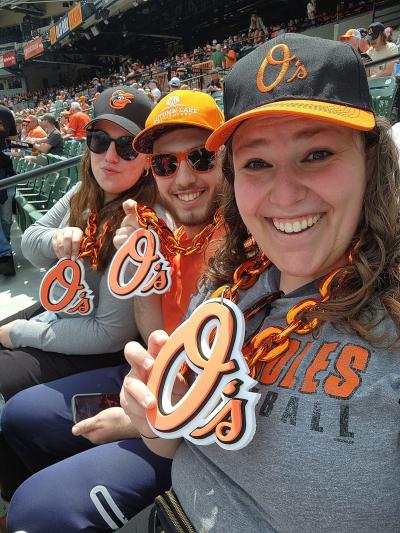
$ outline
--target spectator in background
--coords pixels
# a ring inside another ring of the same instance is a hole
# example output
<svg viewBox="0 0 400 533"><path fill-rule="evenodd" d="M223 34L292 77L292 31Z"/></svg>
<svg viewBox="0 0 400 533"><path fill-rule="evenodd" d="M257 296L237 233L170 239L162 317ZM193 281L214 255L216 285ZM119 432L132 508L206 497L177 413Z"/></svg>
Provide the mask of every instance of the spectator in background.
<svg viewBox="0 0 400 533"><path fill-rule="evenodd" d="M11 276L15 275L15 271L12 252L10 235L12 223L12 204L15 193L15 187L10 187L0 191L0 274L7 276ZM17 133L14 116L13 114L6 106L0 105L0 183L3 178L11 177L14 173L11 158L2 152L6 147L6 140L16 139Z"/></svg>
<svg viewBox="0 0 400 533"><path fill-rule="evenodd" d="M223 52L225 59L225 67L228 69L232 67L237 61L237 55L235 50L233 46L233 42L228 43L230 44L224 46L223 51Z"/></svg>
<svg viewBox="0 0 400 533"><path fill-rule="evenodd" d="M371 45L367 52L373 61L397 54L398 50L395 43L387 42L387 38L384 25L379 22L374 22L369 26L368 31L367 39ZM389 62L381 64L368 68L368 75L369 79L378 77L391 76L394 70L395 61L389 61Z"/></svg>
<svg viewBox="0 0 400 533"><path fill-rule="evenodd" d="M88 103L87 102L87 97L84 95L80 95L82 96L79 96L78 100L81 106L81 110L84 111L88 110L90 107Z"/></svg>
<svg viewBox="0 0 400 533"><path fill-rule="evenodd" d="M79 103L75 101L71 103L70 112L70 119L67 131L67 134L70 134L74 137L80 139L86 137L86 133L85 126L90 122L90 118L86 113L82 112L81 107Z"/></svg>
<svg viewBox="0 0 400 533"><path fill-rule="evenodd" d="M220 79L218 70L215 69L211 71L211 79L206 88L206 91L211 94L217 91L222 91L223 87L222 81Z"/></svg>
<svg viewBox="0 0 400 533"><path fill-rule="evenodd" d="M161 92L156 81L156 80L153 79L149 81L148 86L153 96L154 101L156 104L161 97Z"/></svg>
<svg viewBox="0 0 400 533"><path fill-rule="evenodd" d="M248 29L248 34L250 34L257 30L261 30L265 33L267 33L267 30L261 18L261 17L254 13L251 16L249 30Z"/></svg>
<svg viewBox="0 0 400 533"><path fill-rule="evenodd" d="M340 41L345 42L351 46L358 51L359 51L359 46L361 39L361 33L356 29L348 29L345 34L341 35L339 38Z"/></svg>
<svg viewBox="0 0 400 533"><path fill-rule="evenodd" d="M43 139L47 137L47 135L43 128L39 125L39 121L37 117L33 115L29 115L24 118L23 125L22 135L21 137L24 142L33 143L37 141L37 139Z"/></svg>
<svg viewBox="0 0 400 533"><path fill-rule="evenodd" d="M225 57L221 51L221 47L220 43L215 45L215 50L211 55L210 59L213 61L214 67L215 68L225 68Z"/></svg>
<svg viewBox="0 0 400 533"><path fill-rule="evenodd" d="M57 155L62 155L64 141L61 133L59 129L59 123L52 114L45 114L42 118L41 125L47 134L47 138L38 141L34 143L33 148L41 153L45 154L49 153Z"/></svg>
<svg viewBox="0 0 400 533"><path fill-rule="evenodd" d="M180 88L181 84L181 82L179 78L177 77L172 77L168 83L171 92L172 91L173 91Z"/></svg>
<svg viewBox="0 0 400 533"><path fill-rule="evenodd" d="M177 68L176 73L181 83L186 80L187 76L187 71L185 67L181 66Z"/></svg>
<svg viewBox="0 0 400 533"><path fill-rule="evenodd" d="M60 114L60 131L64 139L69 137L71 136L68 132L68 130L70 115L69 111L62 111Z"/></svg>
<svg viewBox="0 0 400 533"><path fill-rule="evenodd" d="M309 0L309 2L307 4L307 16L309 21L311 25L315 25L316 13L316 0Z"/></svg>
<svg viewBox="0 0 400 533"><path fill-rule="evenodd" d="M23 118L21 117L16 117L15 120L16 127L17 133L17 138L20 139L21 139L21 135L23 126Z"/></svg>

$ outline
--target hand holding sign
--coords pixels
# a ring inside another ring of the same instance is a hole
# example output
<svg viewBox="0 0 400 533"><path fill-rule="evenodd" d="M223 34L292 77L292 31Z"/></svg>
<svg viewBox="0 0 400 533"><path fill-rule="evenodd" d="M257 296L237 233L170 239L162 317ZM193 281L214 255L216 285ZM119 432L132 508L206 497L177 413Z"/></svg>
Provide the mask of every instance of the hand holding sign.
<svg viewBox="0 0 400 533"><path fill-rule="evenodd" d="M116 231L113 240L114 245L117 250L123 245L136 230L140 228L137 218L135 208L137 202L132 199L127 199L122 205L124 211L126 215L122 221L120 227Z"/></svg>
<svg viewBox="0 0 400 533"><path fill-rule="evenodd" d="M127 361L131 366L131 370L125 378L120 396L121 406L124 410L140 433L151 438L155 436L148 423L146 417L146 408L155 404L156 400L153 394L147 387L148 379L156 357L169 338L166 332L162 331L155 331L150 335L147 350L140 344L136 342L131 342L126 345L125 350L125 357ZM188 388L186 381L181 374L178 374L173 392L174 401L178 402L183 395L187 392Z"/></svg>

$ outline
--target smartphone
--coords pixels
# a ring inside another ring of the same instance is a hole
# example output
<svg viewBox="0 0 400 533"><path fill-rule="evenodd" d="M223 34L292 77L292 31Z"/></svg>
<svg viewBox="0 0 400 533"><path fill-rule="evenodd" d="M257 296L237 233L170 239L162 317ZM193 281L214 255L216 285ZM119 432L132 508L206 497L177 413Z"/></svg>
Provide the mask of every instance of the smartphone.
<svg viewBox="0 0 400 533"><path fill-rule="evenodd" d="M94 416L103 410L112 407L116 407L120 406L119 394L103 393L90 393L86 394L77 394L72 397L71 404L73 419L75 424L87 418Z"/></svg>

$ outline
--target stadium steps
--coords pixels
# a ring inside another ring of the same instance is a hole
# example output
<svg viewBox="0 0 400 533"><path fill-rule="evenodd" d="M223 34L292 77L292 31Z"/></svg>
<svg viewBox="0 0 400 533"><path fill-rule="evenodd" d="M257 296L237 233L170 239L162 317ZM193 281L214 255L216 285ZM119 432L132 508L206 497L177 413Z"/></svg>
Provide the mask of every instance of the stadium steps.
<svg viewBox="0 0 400 533"><path fill-rule="evenodd" d="M27 260L23 257L20 246L22 233L18 225L14 222L11 232L11 238L14 255L14 262L16 271L16 275L12 277L7 277L1 276L0 283L0 325L16 318L19 312L26 310L39 308L38 296L41 281L46 269L39 269L35 267Z"/></svg>

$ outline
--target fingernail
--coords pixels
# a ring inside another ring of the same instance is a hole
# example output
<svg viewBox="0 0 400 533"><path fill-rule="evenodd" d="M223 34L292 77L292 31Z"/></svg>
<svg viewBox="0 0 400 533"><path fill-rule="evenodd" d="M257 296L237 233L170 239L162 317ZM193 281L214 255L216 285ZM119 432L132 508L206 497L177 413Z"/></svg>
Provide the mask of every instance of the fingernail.
<svg viewBox="0 0 400 533"><path fill-rule="evenodd" d="M156 399L151 395L146 395L144 398L143 403L145 407L147 407Z"/></svg>
<svg viewBox="0 0 400 533"><path fill-rule="evenodd" d="M78 436L79 436L80 432L79 428L75 426L72 429L72 431L73 435Z"/></svg>
<svg viewBox="0 0 400 533"><path fill-rule="evenodd" d="M154 363L154 359L149 357L146 357L143 362L143 366L146 370L152 367Z"/></svg>

